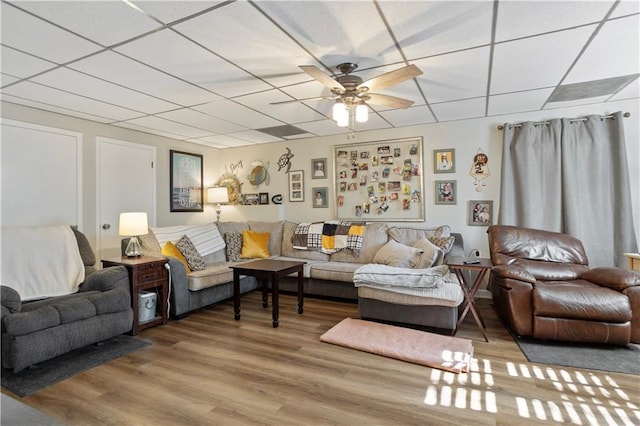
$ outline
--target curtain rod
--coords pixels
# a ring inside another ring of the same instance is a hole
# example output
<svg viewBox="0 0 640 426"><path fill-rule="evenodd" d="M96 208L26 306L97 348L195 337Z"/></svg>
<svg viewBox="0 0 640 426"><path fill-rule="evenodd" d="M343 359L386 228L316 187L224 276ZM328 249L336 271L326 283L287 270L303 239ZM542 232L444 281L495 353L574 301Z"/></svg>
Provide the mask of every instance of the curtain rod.
<svg viewBox="0 0 640 426"><path fill-rule="evenodd" d="M569 122L572 122L585 121L589 118L584 117L582 118L570 119ZM606 119L611 119L616 117L613 115L605 115L607 116L602 116L599 118ZM535 122L534 125L550 124L547 120L542 122ZM515 128L522 127L522 124L513 124L509 126L511 126ZM630 117L631 114L629 112L625 112L623 115L624 118ZM504 125L499 125L497 130L502 130L504 129Z"/></svg>

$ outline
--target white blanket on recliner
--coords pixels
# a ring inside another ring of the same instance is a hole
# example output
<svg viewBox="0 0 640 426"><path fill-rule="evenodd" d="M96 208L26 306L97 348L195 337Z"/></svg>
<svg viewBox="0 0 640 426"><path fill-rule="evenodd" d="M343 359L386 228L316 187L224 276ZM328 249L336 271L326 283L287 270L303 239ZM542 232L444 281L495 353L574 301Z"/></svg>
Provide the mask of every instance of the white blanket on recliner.
<svg viewBox="0 0 640 426"><path fill-rule="evenodd" d="M58 226L2 228L2 238L1 284L12 288L18 292L24 301L75 293L85 278L84 265L78 247L77 241L70 227L65 225Z"/></svg>

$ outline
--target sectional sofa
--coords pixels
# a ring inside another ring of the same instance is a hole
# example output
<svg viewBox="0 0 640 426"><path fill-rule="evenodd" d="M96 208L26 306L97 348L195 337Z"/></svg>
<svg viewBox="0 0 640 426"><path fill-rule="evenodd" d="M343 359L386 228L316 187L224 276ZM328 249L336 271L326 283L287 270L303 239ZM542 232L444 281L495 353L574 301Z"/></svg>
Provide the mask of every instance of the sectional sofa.
<svg viewBox="0 0 640 426"><path fill-rule="evenodd" d="M445 256L465 256L462 235L451 232L449 227L423 228L408 226L393 226L386 223L374 222L366 224L362 239L362 246L357 256L352 250L343 250L330 254L314 250L302 250L294 248L293 237L298 224L290 221L264 222L260 221L220 222L216 224L219 234L224 237L247 230L259 233L269 233L268 247L270 258L305 261L304 272L304 295L360 301L360 317L370 316L393 322L406 322L438 328L454 329L461 297L458 293L448 300L431 299L425 302L426 306L411 306L396 297L386 301L379 297L374 298L358 297L359 289L354 286L353 274L359 267L373 262L379 251L392 240L409 246L422 237L429 238L452 237L453 243ZM171 286L169 301L171 318L180 319L197 309L233 297L233 272L229 267L232 262L228 257L230 247L228 243L226 247L204 256L206 267L202 270L187 271L183 262L169 255ZM140 238L143 254L162 255L162 245L151 228L149 233ZM256 278L242 276L240 285L241 293L252 291L259 286ZM295 291L297 286L295 277L287 277L279 283L281 291ZM157 228L156 232L160 232L164 228ZM173 229L176 236L181 233ZM184 227L186 233L190 227Z"/></svg>

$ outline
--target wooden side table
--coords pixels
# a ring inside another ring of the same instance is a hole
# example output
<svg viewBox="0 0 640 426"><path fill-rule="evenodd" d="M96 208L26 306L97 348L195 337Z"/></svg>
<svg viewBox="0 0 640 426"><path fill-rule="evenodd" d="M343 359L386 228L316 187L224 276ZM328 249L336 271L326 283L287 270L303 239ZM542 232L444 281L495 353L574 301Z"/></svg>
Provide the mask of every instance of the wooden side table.
<svg viewBox="0 0 640 426"><path fill-rule="evenodd" d="M624 254L628 259L628 269L634 271L640 271L640 253L624 253Z"/></svg>
<svg viewBox="0 0 640 426"><path fill-rule="evenodd" d="M487 342L489 341L486 332L486 327L475 303L475 297L487 273L494 266L489 258L478 258L472 259L477 263L469 263L470 258L452 257L447 261L447 265L455 274L459 281L464 294L465 304L463 311L458 320L454 334L456 334L460 325L461 325L469 311L471 311L478 326ZM462 273L463 270L477 271L478 275L472 284L469 284Z"/></svg>
<svg viewBox="0 0 640 426"><path fill-rule="evenodd" d="M147 256L142 256L135 258L121 257L102 260L103 267L120 266L124 266L128 269L130 283L133 313L133 320L132 335L136 335L140 330L160 324L167 324L168 318L168 271L165 267L168 261L167 258ZM156 304L156 312L154 316L150 321L139 322L139 299L141 291L156 289L158 293Z"/></svg>

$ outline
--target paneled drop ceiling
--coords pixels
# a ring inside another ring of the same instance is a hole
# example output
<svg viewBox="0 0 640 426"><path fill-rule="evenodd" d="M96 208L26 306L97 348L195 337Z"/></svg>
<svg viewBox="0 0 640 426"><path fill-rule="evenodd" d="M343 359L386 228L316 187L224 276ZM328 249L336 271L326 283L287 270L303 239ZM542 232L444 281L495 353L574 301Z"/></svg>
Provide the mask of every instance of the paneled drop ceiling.
<svg viewBox="0 0 640 426"><path fill-rule="evenodd" d="M405 1L399 0L319 1L124 1L2 1L1 66L2 101L14 103L219 148L224 148L310 137L474 118L579 105L640 98L640 1ZM333 101L328 100L272 105L276 101L331 95L329 90L300 70L299 65L316 65L328 74L337 74L335 66L345 61L359 64L357 73L365 79L411 64L419 66L423 75L379 92L415 101L407 110L371 107L369 122L341 129L329 117ZM291 125L301 132L283 137L257 130Z"/></svg>

